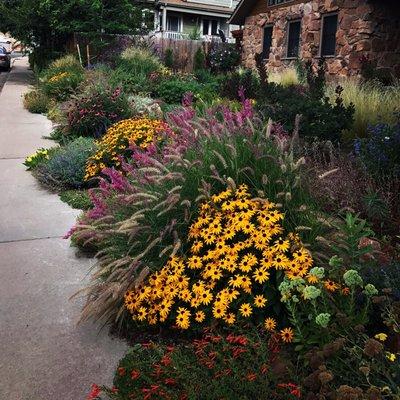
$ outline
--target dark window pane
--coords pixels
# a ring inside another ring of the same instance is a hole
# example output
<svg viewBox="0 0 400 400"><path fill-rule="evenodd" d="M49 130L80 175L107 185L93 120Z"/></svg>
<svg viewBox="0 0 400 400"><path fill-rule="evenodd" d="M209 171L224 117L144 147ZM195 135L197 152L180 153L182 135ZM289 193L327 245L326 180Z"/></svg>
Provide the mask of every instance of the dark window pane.
<svg viewBox="0 0 400 400"><path fill-rule="evenodd" d="M175 16L169 16L167 20L167 30L170 31L175 32L179 32L179 18Z"/></svg>
<svg viewBox="0 0 400 400"><path fill-rule="evenodd" d="M205 19L203 19L203 35L208 35L209 27L209 20Z"/></svg>
<svg viewBox="0 0 400 400"><path fill-rule="evenodd" d="M325 16L323 20L322 45L321 43L321 56L330 56L335 55L336 43L336 35L338 19L338 14L335 15Z"/></svg>
<svg viewBox="0 0 400 400"><path fill-rule="evenodd" d="M211 23L211 35L215 35L214 36L218 34L218 21L216 20L212 20Z"/></svg>
<svg viewBox="0 0 400 400"><path fill-rule="evenodd" d="M269 26L264 28L263 47L263 51L262 53L263 59L267 59L269 58L270 50L272 43L273 26Z"/></svg>
<svg viewBox="0 0 400 400"><path fill-rule="evenodd" d="M288 41L288 47L287 56L290 57L298 57L299 53L300 33L301 27L301 23L300 21L296 21L294 22L290 22L289 24Z"/></svg>

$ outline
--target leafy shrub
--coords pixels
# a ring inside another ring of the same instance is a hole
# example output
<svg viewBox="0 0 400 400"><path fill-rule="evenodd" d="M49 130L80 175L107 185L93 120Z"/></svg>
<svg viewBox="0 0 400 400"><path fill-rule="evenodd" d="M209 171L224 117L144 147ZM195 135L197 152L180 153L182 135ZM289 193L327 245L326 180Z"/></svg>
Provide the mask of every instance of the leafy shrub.
<svg viewBox="0 0 400 400"><path fill-rule="evenodd" d="M40 148L33 154L27 157L26 158L23 164L27 167L27 170L32 170L36 168L47 160L49 159L49 151L48 149Z"/></svg>
<svg viewBox="0 0 400 400"><path fill-rule="evenodd" d="M365 82L373 81L381 83L384 85L390 85L393 81L393 75L386 69L382 69L377 68L377 64L376 61L371 60L368 56L364 55L360 58L361 66L360 72L362 77Z"/></svg>
<svg viewBox="0 0 400 400"><path fill-rule="evenodd" d="M218 72L227 72L232 70L239 64L240 60L240 53L237 48L232 44L228 44L224 43L221 45L214 44L210 51L208 55L208 63L211 69L212 70Z"/></svg>
<svg viewBox="0 0 400 400"><path fill-rule="evenodd" d="M68 55L52 62L47 69L42 72L40 76L40 86L45 94L59 101L65 100L73 93L84 78L84 70L74 56Z"/></svg>
<svg viewBox="0 0 400 400"><path fill-rule="evenodd" d="M244 90L245 97L255 99L258 95L260 84L259 79L253 71L249 69L239 69L239 70L226 74L221 82L220 91L221 96L236 100L240 100L240 92Z"/></svg>
<svg viewBox="0 0 400 400"><path fill-rule="evenodd" d="M87 91L72 100L67 111L67 116L68 122L65 130L67 135L78 136L84 136L99 137L103 135L109 126L122 119L129 118L132 114L127 96L119 89L112 89L111 87L99 85L91 88Z"/></svg>
<svg viewBox="0 0 400 400"><path fill-rule="evenodd" d="M172 104L178 104L182 102L183 97L186 93L190 92L194 94L201 90L201 85L195 81L191 80L172 79L170 80L162 80L159 84L156 90L158 97L167 103Z"/></svg>
<svg viewBox="0 0 400 400"><path fill-rule="evenodd" d="M36 170L36 174L40 182L49 187L60 188L81 188L85 186L84 175L85 177L85 167L87 159L92 155L95 150L93 139L80 137L70 142L65 146L56 149L48 160L40 165Z"/></svg>
<svg viewBox="0 0 400 400"><path fill-rule="evenodd" d="M129 398L144 399L149 392L156 398L210 400L223 399L246 399L251 400L272 399L281 400L292 398L284 385L279 386L279 382L283 382L284 376L277 377L269 367L272 362L281 362L280 345L276 339L258 335L254 333L221 335L206 334L199 340L193 341L187 345L169 346L156 344L144 345L135 345L120 363L115 374L113 388L94 388L111 398L124 400ZM298 385L293 385L293 390Z"/></svg>
<svg viewBox="0 0 400 400"><path fill-rule="evenodd" d="M260 112L266 117L270 117L276 122L281 123L286 131L293 131L295 124L296 115L301 115L301 120L299 128L300 135L308 139L318 138L324 140L330 140L337 143L341 138L341 135L344 130L351 127L353 120L354 106L351 105L347 107L343 105L340 88L338 88L336 95L335 105L331 105L327 98L321 99L315 98L302 87L291 87L285 88L279 85L270 83L261 89L260 95L257 99L257 106Z"/></svg>
<svg viewBox="0 0 400 400"><path fill-rule="evenodd" d="M64 202L71 206L72 208L82 210L87 210L91 208L92 204L91 200L86 190L67 190L60 193L60 199Z"/></svg>
<svg viewBox="0 0 400 400"><path fill-rule="evenodd" d="M400 177L400 115L397 123L393 125L382 123L370 127L368 131L369 137L356 140L355 145L355 153L360 156L360 157L370 173L376 177L388 175Z"/></svg>
<svg viewBox="0 0 400 400"><path fill-rule="evenodd" d="M126 93L150 93L152 90L152 83L149 78L151 74L158 73L162 70L162 64L158 58L147 49L132 47L125 50L117 62L116 68L111 72L110 81L111 85L115 87L119 86L123 88Z"/></svg>
<svg viewBox="0 0 400 400"><path fill-rule="evenodd" d="M44 114L48 111L50 101L47 95L43 91L39 89L35 89L25 94L23 102L25 108L31 113Z"/></svg>
<svg viewBox="0 0 400 400"><path fill-rule="evenodd" d="M166 133L169 129L167 124L159 120L152 120L145 118L139 119L131 119L123 120L110 127L100 141L96 143L97 150L95 154L89 158L86 164L86 168L85 181L100 174L103 169L107 167L114 167L119 168L121 165L121 158L128 158L132 155L136 148L145 149L156 141L161 139L161 135Z"/></svg>
<svg viewBox="0 0 400 400"><path fill-rule="evenodd" d="M204 70L206 65L206 60L204 52L202 48L200 47L199 47L196 52L194 56L194 64L193 68L195 72L200 70Z"/></svg>

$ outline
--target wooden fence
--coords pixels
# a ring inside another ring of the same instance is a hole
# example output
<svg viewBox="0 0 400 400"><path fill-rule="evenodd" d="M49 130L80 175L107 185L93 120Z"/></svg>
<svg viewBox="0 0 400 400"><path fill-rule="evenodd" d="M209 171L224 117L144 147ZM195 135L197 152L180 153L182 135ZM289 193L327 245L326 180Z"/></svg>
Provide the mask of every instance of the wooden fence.
<svg viewBox="0 0 400 400"><path fill-rule="evenodd" d="M91 64L110 61L128 47L138 45L143 46L147 46L159 56L164 61L167 49L172 49L174 64L174 69L186 72L193 72L194 57L198 49L202 48L206 56L213 47L229 46L229 44L218 41L208 41L184 39L175 39L164 37L161 35L140 36L123 35L102 35L95 38L87 36L83 34L75 34L72 40L68 43L67 47L70 52L77 52L78 45L79 47L83 61L87 64L88 54Z"/></svg>

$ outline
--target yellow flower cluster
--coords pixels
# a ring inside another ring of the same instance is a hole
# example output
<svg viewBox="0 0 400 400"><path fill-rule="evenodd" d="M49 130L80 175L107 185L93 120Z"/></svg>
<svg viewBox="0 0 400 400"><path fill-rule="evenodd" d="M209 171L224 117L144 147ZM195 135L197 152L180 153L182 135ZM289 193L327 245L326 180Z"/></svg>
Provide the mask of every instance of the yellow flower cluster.
<svg viewBox="0 0 400 400"><path fill-rule="evenodd" d="M69 77L71 75L67 72L64 72L57 74L51 77L48 81L50 83L55 83L60 81L64 79L65 78Z"/></svg>
<svg viewBox="0 0 400 400"><path fill-rule="evenodd" d="M236 190L229 189L215 196L208 202L201 206L200 215L190 228L189 234L191 247L188 258L172 257L161 271L153 273L143 285L125 294L125 306L132 314L134 320L145 321L150 324L171 321L182 329L187 329L193 321L203 323L212 319L221 320L230 325L235 323L238 319L265 318L267 313L264 309L268 306L269 283L270 277L275 279L275 275L282 271L289 277L304 277L312 265L311 254L302 246L298 236L293 234L283 237L284 230L281 224L284 216L275 205L267 200L250 198L247 186L243 185ZM264 321L268 329L274 329L275 323L271 317Z"/></svg>
<svg viewBox="0 0 400 400"><path fill-rule="evenodd" d="M89 158L86 164L86 170L85 181L98 175L104 167L120 166L119 156L125 156L130 146L135 145L143 149L156 140L160 139L160 134L169 127L164 121L158 120L153 120L146 118L136 118L123 120L111 126L101 140L96 142L97 148L96 154Z"/></svg>

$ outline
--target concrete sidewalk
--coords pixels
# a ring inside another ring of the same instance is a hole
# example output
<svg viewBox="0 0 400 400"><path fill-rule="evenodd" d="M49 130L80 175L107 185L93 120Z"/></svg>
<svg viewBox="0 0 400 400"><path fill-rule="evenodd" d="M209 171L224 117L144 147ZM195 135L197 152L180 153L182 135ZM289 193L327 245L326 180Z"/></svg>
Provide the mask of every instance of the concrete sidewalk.
<svg viewBox="0 0 400 400"><path fill-rule="evenodd" d="M55 144L41 137L50 133L52 124L43 116L31 114L23 109L21 96L28 88L32 75L28 70L26 59L17 60L0 95L0 307L0 400L76 400L85 399L92 383L110 383L117 362L123 355L127 345L117 340L112 340L105 330L99 333L99 327L89 324L76 326L82 304L69 301L69 297L82 287L92 261L87 259L77 259L68 241L61 238L73 224L77 213L59 200L57 195L51 194L40 188L30 173L26 171L22 163L25 157L40 147L50 147Z"/></svg>

